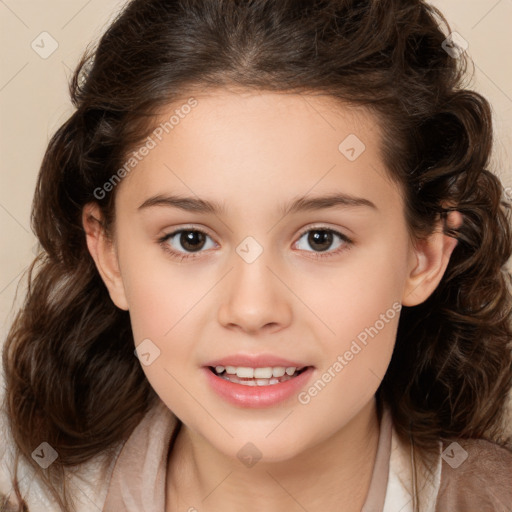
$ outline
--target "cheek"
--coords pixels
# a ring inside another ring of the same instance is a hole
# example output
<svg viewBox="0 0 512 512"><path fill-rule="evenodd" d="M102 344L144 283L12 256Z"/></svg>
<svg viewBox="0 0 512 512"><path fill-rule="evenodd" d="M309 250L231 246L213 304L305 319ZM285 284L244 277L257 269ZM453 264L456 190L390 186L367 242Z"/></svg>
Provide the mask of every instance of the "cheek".
<svg viewBox="0 0 512 512"><path fill-rule="evenodd" d="M354 338L362 331L376 322L389 310L389 316L393 319L396 306L401 300L406 279L407 267L407 246L404 240L388 244L385 239L370 246L351 249L340 263L324 268L320 271L304 271L296 278L295 287L298 296L303 297L312 312L324 322L326 339L347 341Z"/></svg>
<svg viewBox="0 0 512 512"><path fill-rule="evenodd" d="M406 275L407 243L403 240L399 244L385 243L355 252L340 265L321 276L304 274L297 284L298 293L307 298L307 304L321 321L315 319L318 348L323 355L321 363L323 372L327 372L324 379L337 383L329 386L334 394L336 389L343 394L348 390L355 396L370 398L376 390L386 371L394 348L401 307L401 299ZM315 318L308 314L309 323ZM332 400L337 399L333 393Z"/></svg>
<svg viewBox="0 0 512 512"><path fill-rule="evenodd" d="M362 279L353 274L346 275L345 282L350 285L345 288L333 286L330 291L331 301L325 302L322 310L320 299L317 304L322 319L334 333L321 330L324 334L317 337L317 351L322 357L315 380L298 398L300 403L307 406L310 413L320 418L329 416L333 430L336 425L342 424L359 412L360 408L374 396L386 372L393 353L401 308L398 282L392 275L380 282L374 282L373 278L378 276L375 266L372 272L368 272Z"/></svg>
<svg viewBox="0 0 512 512"><path fill-rule="evenodd" d="M130 273L126 276L130 291L128 301L130 308L130 319L135 343L143 371L153 389L170 408L177 411L187 410L187 394L183 392L182 386L186 384L190 369L193 365L196 347L190 339L199 339L199 334L195 331L199 324L197 316L199 309L194 307L200 300L205 291L200 287L191 287L189 281L185 282L176 269L170 276L169 267L154 264L145 271L139 267L139 272Z"/></svg>
<svg viewBox="0 0 512 512"><path fill-rule="evenodd" d="M125 243L120 251L122 255L121 266L124 287L128 303L134 337L136 345L144 338L163 339L186 315L204 292L201 286L192 286L186 266L181 267L169 261L164 252L156 243L143 243L137 244L134 239Z"/></svg>
<svg viewBox="0 0 512 512"><path fill-rule="evenodd" d="M124 247L122 266L123 281L129 306L130 319L134 341L143 370L152 386L158 394L168 394L181 397L180 388L173 376L178 377L178 382L183 382L183 375L178 375L175 370L181 371L184 367L193 365L196 347L190 339L200 339L201 322L197 315L203 315L202 309L204 296L210 285L203 279L197 280L197 272L169 263L164 254L157 255L153 249L142 250L134 244Z"/></svg>

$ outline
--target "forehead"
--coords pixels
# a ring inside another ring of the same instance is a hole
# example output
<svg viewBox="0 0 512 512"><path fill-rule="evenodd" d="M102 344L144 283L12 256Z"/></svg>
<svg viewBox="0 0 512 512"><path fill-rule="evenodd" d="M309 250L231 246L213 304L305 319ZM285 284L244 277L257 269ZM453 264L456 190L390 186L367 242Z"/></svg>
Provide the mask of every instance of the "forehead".
<svg viewBox="0 0 512 512"><path fill-rule="evenodd" d="M193 93L174 102L161 111L154 130L144 144L149 147L123 179L121 195L130 198L131 203L139 198L160 192L162 186L191 195L212 196L226 200L246 195L248 200L256 195L261 198L301 195L314 188L327 189L341 186L349 194L360 195L369 191L369 182L377 189L384 182L392 186L381 159L381 133L375 116L366 109L345 105L328 96L269 92L221 90L205 93Z"/></svg>

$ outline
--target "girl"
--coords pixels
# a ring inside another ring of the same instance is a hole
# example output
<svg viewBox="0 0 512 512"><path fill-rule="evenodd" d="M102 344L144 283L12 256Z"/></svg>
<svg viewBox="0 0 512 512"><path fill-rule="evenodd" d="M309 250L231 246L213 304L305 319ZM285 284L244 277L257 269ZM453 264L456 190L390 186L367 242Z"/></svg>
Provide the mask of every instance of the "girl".
<svg viewBox="0 0 512 512"><path fill-rule="evenodd" d="M6 382L3 510L192 512L273 511L511 511L512 451L505 424L506 403L512 381L509 274L504 267L512 251L508 213L499 180L486 169L491 148L491 113L486 99L463 87L465 54L438 11L421 0L132 0L107 31L94 53L83 58L70 87L76 111L51 139L41 167L33 207L33 226L43 249L31 268L29 292L8 336L2 356Z"/></svg>

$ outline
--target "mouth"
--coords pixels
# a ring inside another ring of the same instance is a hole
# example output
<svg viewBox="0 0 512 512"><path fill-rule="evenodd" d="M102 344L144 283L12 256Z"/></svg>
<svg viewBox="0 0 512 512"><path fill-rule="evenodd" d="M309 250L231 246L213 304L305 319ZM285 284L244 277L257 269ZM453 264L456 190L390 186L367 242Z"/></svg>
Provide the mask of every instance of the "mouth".
<svg viewBox="0 0 512 512"><path fill-rule="evenodd" d="M248 386L270 386L282 383L295 378L312 367L306 366L300 368L294 367L267 367L257 368L245 367L223 366L208 366L208 369L216 376L233 383Z"/></svg>
<svg viewBox="0 0 512 512"><path fill-rule="evenodd" d="M206 384L215 394L234 406L245 408L262 408L276 406L290 400L314 378L316 369L312 366L304 366L295 361L296 366L291 366L292 362L281 359L279 364L274 357L274 362L283 366L261 366L271 361L251 362L255 367L249 366L249 361L240 363L247 366L229 366L226 361L224 366L221 361L216 361L202 367L203 373L206 378Z"/></svg>

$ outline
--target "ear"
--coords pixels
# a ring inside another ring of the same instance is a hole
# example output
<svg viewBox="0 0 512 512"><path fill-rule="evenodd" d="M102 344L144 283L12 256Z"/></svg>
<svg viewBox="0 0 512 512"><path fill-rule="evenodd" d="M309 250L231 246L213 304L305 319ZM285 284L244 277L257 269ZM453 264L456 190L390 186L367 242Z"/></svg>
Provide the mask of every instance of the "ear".
<svg viewBox="0 0 512 512"><path fill-rule="evenodd" d="M96 203L89 203L84 206L82 213L82 222L86 235L87 246L90 253L95 262L97 269L109 292L111 298L115 305L121 309L125 310L129 309L121 276L115 245L111 239L105 233L102 223L102 216L99 207Z"/></svg>
<svg viewBox="0 0 512 512"><path fill-rule="evenodd" d="M411 258L411 268L404 291L402 302L403 306L415 306L422 303L432 294L439 284L447 268L451 255L457 244L457 240L444 234L443 231L443 223L441 220L436 229L428 238L417 241L412 251ZM446 226L449 228L458 228L462 224L463 218L459 211L450 211L446 218Z"/></svg>

